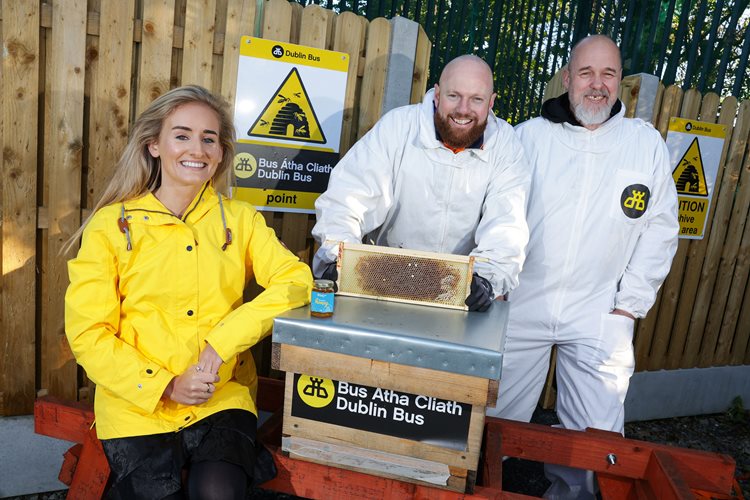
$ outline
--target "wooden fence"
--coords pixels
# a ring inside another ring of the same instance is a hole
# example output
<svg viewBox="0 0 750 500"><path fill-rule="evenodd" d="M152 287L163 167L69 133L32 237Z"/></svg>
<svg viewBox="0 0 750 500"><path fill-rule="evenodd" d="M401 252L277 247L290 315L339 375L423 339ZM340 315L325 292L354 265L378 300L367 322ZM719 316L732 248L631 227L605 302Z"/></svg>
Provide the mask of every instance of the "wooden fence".
<svg viewBox="0 0 750 500"><path fill-rule="evenodd" d="M381 17L370 22L349 12L338 15L316 6L303 7L285 0L266 0L258 12L256 0L56 0L0 0L0 35L3 41L0 98L2 125L2 205L0 313L0 415L30 413L35 396L39 390L68 399L87 398L86 384L73 361L63 330L63 297L67 284L66 259L58 252L106 185L117 156L126 142L130 121L148 102L169 88L184 83L200 83L233 100L240 36L246 34L348 52L351 56L341 144L344 151L375 123L380 114L387 65L391 24ZM652 122L665 134L670 115L725 123L731 132L724 154L704 240L681 240L673 268L653 310L636 328L637 370L750 364L750 293L748 289L750 226L747 222L750 203L750 155L748 151L750 103L671 87L660 90ZM309 233L313 222L308 215L265 213L267 220L286 244L308 262L314 247ZM423 31L419 33L411 98L417 101L424 90L431 47ZM623 99L632 113L639 93L638 80L628 79L623 83Z"/></svg>
<svg viewBox="0 0 750 500"><path fill-rule="evenodd" d="M149 102L169 88L190 82L208 87L232 101L235 91L240 36L250 35L350 53L350 63L340 150L344 153L381 115L392 24L382 17L371 21L350 12L339 15L318 6L303 6L281 0L195 0L0 0L0 34L3 44L0 96L2 111L2 228L0 249L2 262L0 333L0 415L29 414L38 390L71 400L87 397L86 382L80 375L64 334L64 293L68 283L66 262L70 255L60 255L60 249L77 227L110 178L117 156L126 143L130 122ZM311 217L304 214L265 213L267 220L291 250L308 262L312 253ZM420 100L425 90L431 45L421 29L418 35L413 78L403 84L411 86L412 101Z"/></svg>

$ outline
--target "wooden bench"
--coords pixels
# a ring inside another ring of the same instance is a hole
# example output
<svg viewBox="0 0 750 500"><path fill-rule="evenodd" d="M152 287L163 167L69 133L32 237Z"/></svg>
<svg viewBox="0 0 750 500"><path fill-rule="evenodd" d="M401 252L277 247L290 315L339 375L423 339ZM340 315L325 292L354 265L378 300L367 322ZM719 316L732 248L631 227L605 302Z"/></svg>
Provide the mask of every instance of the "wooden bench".
<svg viewBox="0 0 750 500"><path fill-rule="evenodd" d="M280 452L281 420L284 393L282 381L260 377L258 397L258 409L274 413L259 429L258 437L273 453L278 469L278 477L262 485L266 489L311 498L359 499L363 498L414 499L527 499L533 497L502 491L502 457L507 456L592 470L596 472L603 499L650 499L659 500L705 498L725 499L742 497L734 479L735 463L730 456L627 439L618 434L591 429L581 432L491 418L486 418L478 481L473 493L463 494L289 458ZM42 397L35 402L35 431L40 434L76 442L66 454L59 476L62 482L69 485L69 498L94 499L103 497L109 475L109 468L100 443L92 426L94 416L91 405L61 401L51 397Z"/></svg>

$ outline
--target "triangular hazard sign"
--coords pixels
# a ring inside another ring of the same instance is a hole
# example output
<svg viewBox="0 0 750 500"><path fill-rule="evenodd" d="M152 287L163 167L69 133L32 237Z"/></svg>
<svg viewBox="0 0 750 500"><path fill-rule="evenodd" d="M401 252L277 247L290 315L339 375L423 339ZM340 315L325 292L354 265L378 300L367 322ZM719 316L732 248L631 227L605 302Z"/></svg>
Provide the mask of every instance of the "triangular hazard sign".
<svg viewBox="0 0 750 500"><path fill-rule="evenodd" d="M701 196L708 196L708 193L698 138L696 137L690 145L673 172L673 177L678 194L683 194Z"/></svg>
<svg viewBox="0 0 750 500"><path fill-rule="evenodd" d="M301 141L325 144L327 142L297 69L293 68L268 102L256 121L247 132L248 136Z"/></svg>

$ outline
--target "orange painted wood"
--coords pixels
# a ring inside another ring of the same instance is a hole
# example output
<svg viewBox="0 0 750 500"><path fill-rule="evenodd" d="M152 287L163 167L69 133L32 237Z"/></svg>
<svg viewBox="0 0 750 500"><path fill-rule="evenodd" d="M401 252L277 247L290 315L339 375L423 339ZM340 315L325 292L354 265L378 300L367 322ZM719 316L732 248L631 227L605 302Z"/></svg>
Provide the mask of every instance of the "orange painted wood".
<svg viewBox="0 0 750 500"><path fill-rule="evenodd" d="M629 478L624 478L609 474L601 473L596 475L602 500L638 500L635 484L636 480Z"/></svg>
<svg viewBox="0 0 750 500"><path fill-rule="evenodd" d="M623 438L619 434L596 430L580 432L487 417L484 436L484 463L480 463L481 478L472 494L463 494L289 458L283 455L279 448L271 446L279 473L275 479L264 484L263 488L310 498L363 499L528 499L532 497L502 491L502 457L506 455L531 460L583 468L597 472L603 500L631 500L645 498L672 499L695 498L696 492L711 494L717 498L727 498L732 492L735 461L726 455L665 446ZM44 396L35 402L35 429L37 433L83 443L68 450L60 475L61 481L71 480L69 494L74 498L100 498L107 483L109 468L95 429L91 427L93 412L90 404L65 402ZM266 401L265 408L278 407L274 393L284 394L282 381L260 377L259 385L260 400ZM277 411L261 429L258 435L277 444L280 440L281 412ZM611 452L618 457L613 466L605 458Z"/></svg>
<svg viewBox="0 0 750 500"><path fill-rule="evenodd" d="M661 500L677 500L689 498L694 498L694 496L685 480L681 477L680 472L674 459L669 453L659 450L655 450L652 455L646 470L646 478L656 497Z"/></svg>
<svg viewBox="0 0 750 500"><path fill-rule="evenodd" d="M271 449L277 464L278 474L276 478L261 485L265 489L310 498L334 498L338 500L380 499L387 500L477 500L484 499L507 500L521 500L535 498L519 494L504 492L497 488L493 488L477 486L473 494L462 494L375 476L330 466L297 460L286 457L277 449Z"/></svg>
<svg viewBox="0 0 750 500"><path fill-rule="evenodd" d="M100 441L96 435L95 429L91 428L87 433L83 445L78 463L80 465L75 469L68 493L68 498L79 499L97 499L102 498L106 487L110 472L110 469Z"/></svg>
<svg viewBox="0 0 750 500"><path fill-rule="evenodd" d="M497 428L502 436L501 454L520 458L581 468L636 479L644 479L651 455L655 451L663 451L673 457L678 474L686 479L690 488L724 493L730 491L735 467L734 459L726 455L666 446L599 433L581 432L510 421L488 417L485 425ZM610 465L606 458L609 453L617 455L617 464Z"/></svg>
<svg viewBox="0 0 750 500"><path fill-rule="evenodd" d="M78 443L83 443L94 420L93 408L91 404L65 401L50 396L46 396L36 400L34 404L34 417L35 433Z"/></svg>
<svg viewBox="0 0 750 500"><path fill-rule="evenodd" d="M80 458L82 448L82 444L76 444L67 450L64 454L64 459L58 477L59 481L68 486L72 483L74 473Z"/></svg>
<svg viewBox="0 0 750 500"><path fill-rule="evenodd" d="M478 479L479 483L485 486L500 489L502 488L502 461L501 446L502 438L498 426L489 426L485 425L483 438L481 458L479 471L481 475Z"/></svg>

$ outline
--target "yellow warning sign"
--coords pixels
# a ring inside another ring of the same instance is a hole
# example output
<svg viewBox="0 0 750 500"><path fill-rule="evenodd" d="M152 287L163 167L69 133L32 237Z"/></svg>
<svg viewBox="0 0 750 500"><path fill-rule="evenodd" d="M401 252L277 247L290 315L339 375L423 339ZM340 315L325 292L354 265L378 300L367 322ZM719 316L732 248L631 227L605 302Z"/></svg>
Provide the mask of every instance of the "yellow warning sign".
<svg viewBox="0 0 750 500"><path fill-rule="evenodd" d="M703 234L710 201L705 198L694 198L678 195L679 203L679 210L680 236L689 238L701 237Z"/></svg>
<svg viewBox="0 0 750 500"><path fill-rule="evenodd" d="M673 177L678 194L683 194L695 196L709 196L698 138L695 137L673 171Z"/></svg>
<svg viewBox="0 0 750 500"><path fill-rule="evenodd" d="M293 68L272 96L259 116L250 128L247 135L251 136L280 139L287 139L326 144L326 139L299 74L297 68Z"/></svg>

